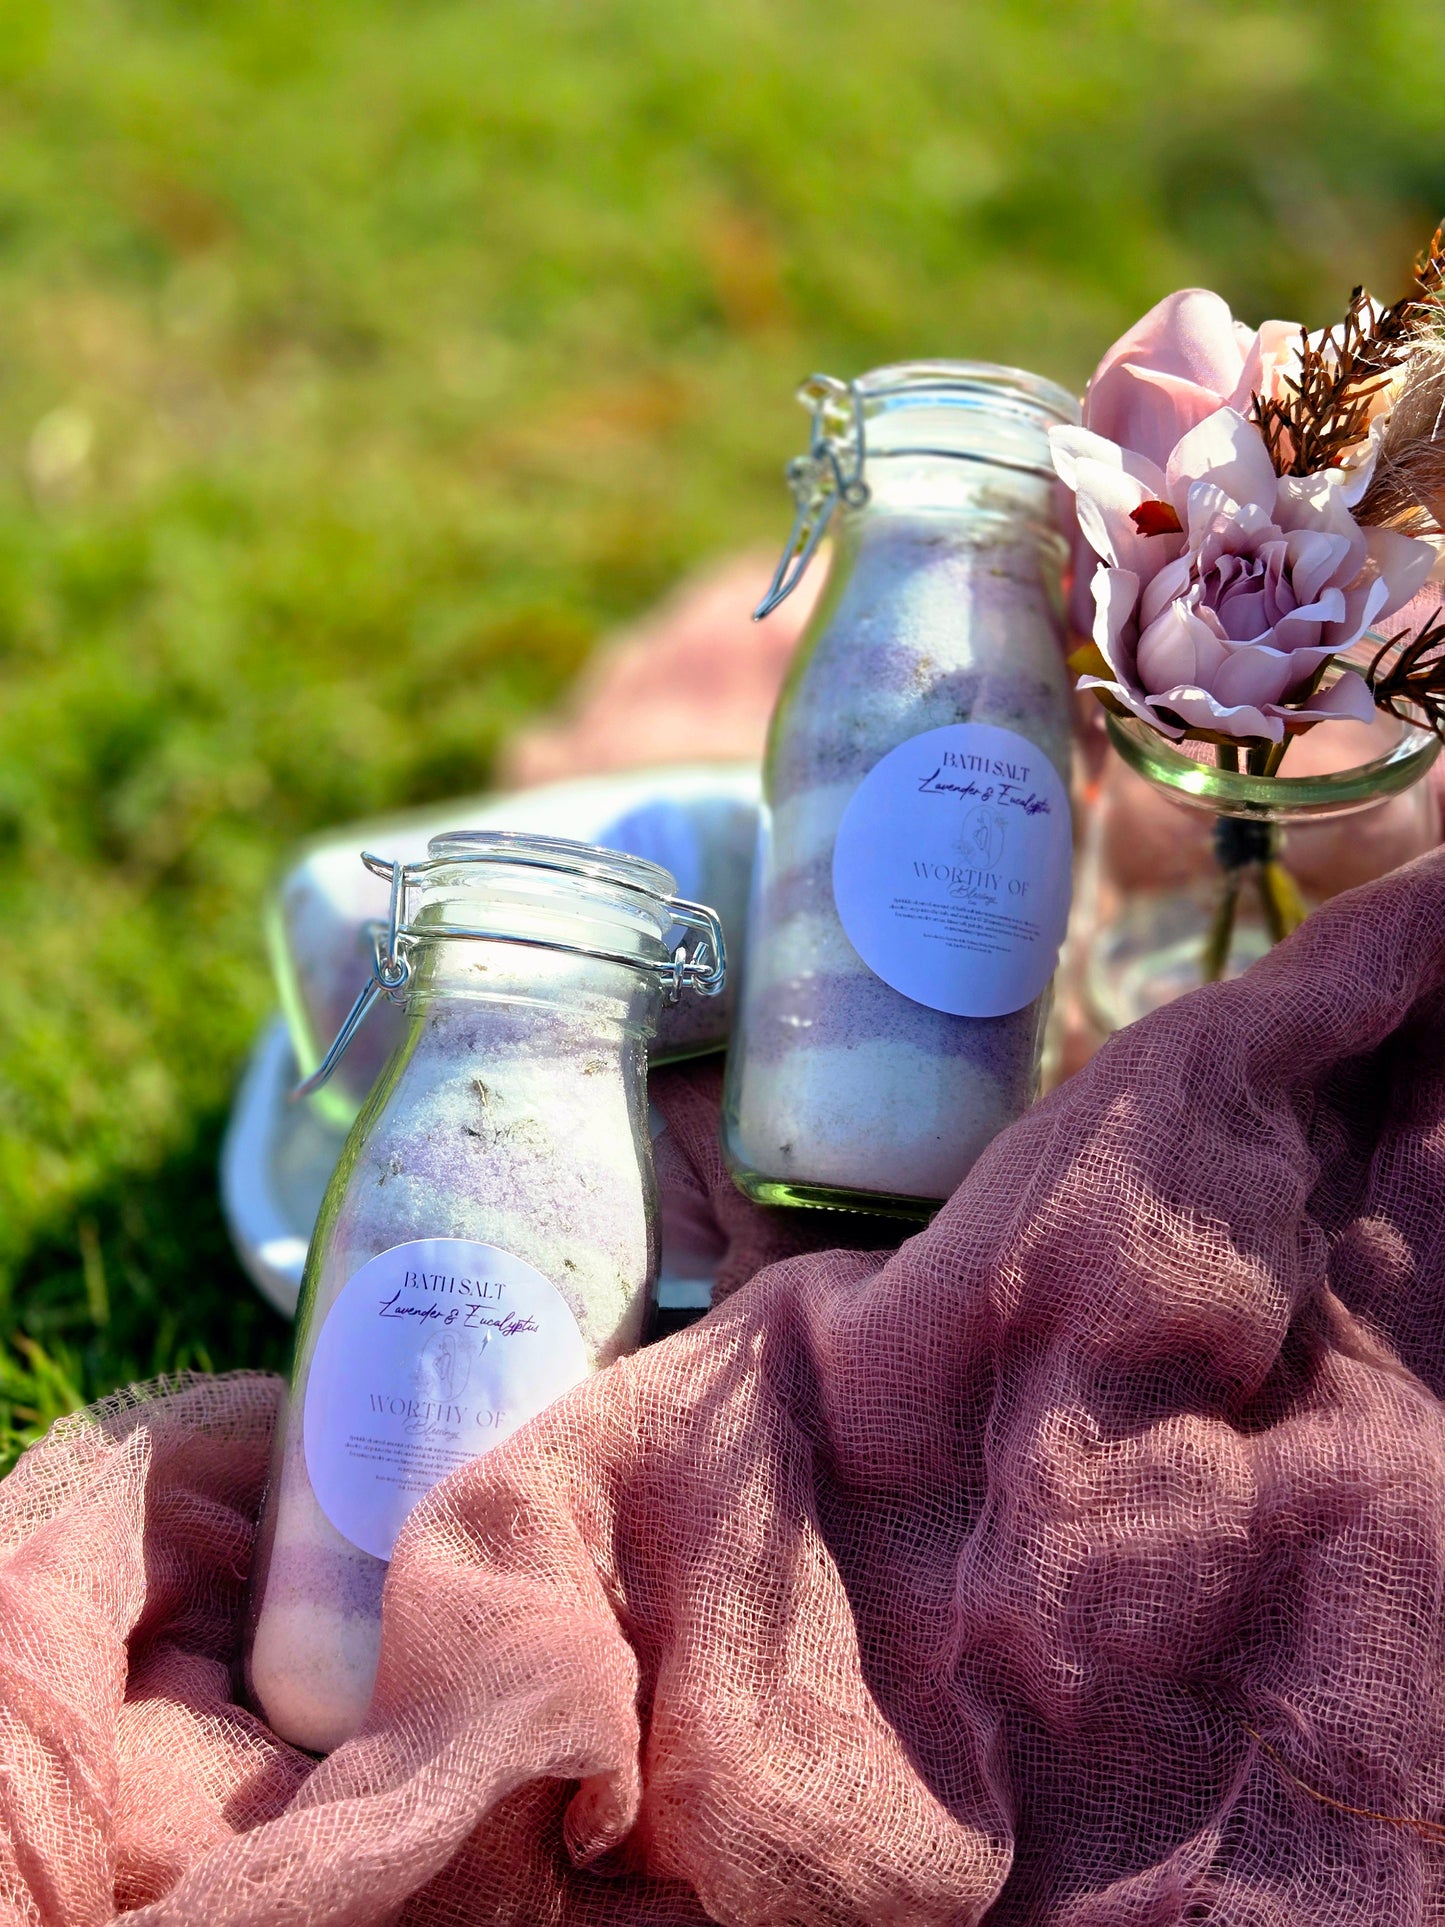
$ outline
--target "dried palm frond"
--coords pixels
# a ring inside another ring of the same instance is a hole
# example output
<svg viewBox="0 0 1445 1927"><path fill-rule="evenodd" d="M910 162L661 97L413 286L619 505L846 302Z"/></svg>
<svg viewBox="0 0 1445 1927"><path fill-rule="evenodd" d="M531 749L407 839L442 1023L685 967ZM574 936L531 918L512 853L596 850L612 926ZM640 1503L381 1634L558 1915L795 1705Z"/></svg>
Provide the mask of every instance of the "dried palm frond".
<svg viewBox="0 0 1445 1927"><path fill-rule="evenodd" d="M1378 707L1406 721L1423 721L1439 736L1445 740L1445 605L1413 634L1403 632L1385 639L1364 675Z"/></svg>
<svg viewBox="0 0 1445 1927"><path fill-rule="evenodd" d="M1438 330L1445 317L1445 228L1437 228L1427 248L1417 260L1410 290L1390 307L1381 311L1374 324L1373 338L1381 357L1379 367L1387 370L1398 365L1404 353L1409 353L1422 335Z"/></svg>
<svg viewBox="0 0 1445 1927"><path fill-rule="evenodd" d="M1383 433L1370 486L1353 513L1362 525L1390 527L1415 538L1445 535L1445 334L1433 332L1421 336L1405 363L1401 386Z"/></svg>

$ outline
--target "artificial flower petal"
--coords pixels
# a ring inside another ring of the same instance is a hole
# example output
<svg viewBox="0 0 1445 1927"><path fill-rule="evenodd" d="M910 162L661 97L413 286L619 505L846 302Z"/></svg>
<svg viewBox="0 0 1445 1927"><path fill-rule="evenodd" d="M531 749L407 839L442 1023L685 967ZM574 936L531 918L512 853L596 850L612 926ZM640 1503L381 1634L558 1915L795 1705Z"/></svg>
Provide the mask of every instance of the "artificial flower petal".
<svg viewBox="0 0 1445 1927"><path fill-rule="evenodd" d="M1180 555L1162 569L1144 586L1139 605L1139 625L1141 632L1157 619L1169 602L1185 595L1189 588L1192 574L1192 564L1188 555Z"/></svg>
<svg viewBox="0 0 1445 1927"><path fill-rule="evenodd" d="M1152 537L1184 533L1177 511L1169 502L1157 499L1146 499L1136 508L1130 512L1130 518L1141 535Z"/></svg>
<svg viewBox="0 0 1445 1927"><path fill-rule="evenodd" d="M1226 646L1216 637L1211 628L1177 599L1141 635L1136 654L1136 670L1141 686L1146 690L1213 680L1226 656Z"/></svg>
<svg viewBox="0 0 1445 1927"><path fill-rule="evenodd" d="M1081 531L1092 548L1109 565L1130 569L1146 582L1178 553L1183 544L1182 535L1157 539L1142 535L1133 520L1133 512L1149 494L1139 481L1119 470L1082 458L1075 463L1075 501Z"/></svg>
<svg viewBox="0 0 1445 1927"><path fill-rule="evenodd" d="M1227 652L1217 671L1208 680L1209 690L1219 703L1230 706L1250 705L1261 706L1278 701L1290 686L1293 672L1289 655L1285 652L1258 646L1245 646Z"/></svg>
<svg viewBox="0 0 1445 1927"><path fill-rule="evenodd" d="M1220 702L1205 689L1183 687L1162 692L1151 698L1151 706L1169 711L1188 727L1240 739L1257 738L1277 742L1283 739L1284 725L1278 716L1251 705L1229 705Z"/></svg>
<svg viewBox="0 0 1445 1927"><path fill-rule="evenodd" d="M1312 603L1327 583L1332 581L1338 568L1348 560L1349 538L1316 529L1299 529L1286 533L1286 547L1293 584L1303 603Z"/></svg>
<svg viewBox="0 0 1445 1927"><path fill-rule="evenodd" d="M1107 351L1089 385L1085 402L1085 422L1095 431L1162 464L1183 431L1212 412L1237 385L1245 360L1228 306L1216 293L1201 289L1186 289L1163 298Z"/></svg>
<svg viewBox="0 0 1445 1927"><path fill-rule="evenodd" d="M1165 722L1147 701L1121 682L1090 675L1080 676L1077 686L1080 690L1094 690L1112 697L1116 703L1130 711L1142 721L1174 740L1183 734L1182 729Z"/></svg>
<svg viewBox="0 0 1445 1927"><path fill-rule="evenodd" d="M1242 415L1250 415L1255 395L1273 398L1282 392L1282 377L1299 363L1299 345L1303 332L1298 324L1275 319L1264 322L1250 338L1239 380L1233 392L1226 398L1228 405Z"/></svg>
<svg viewBox="0 0 1445 1927"><path fill-rule="evenodd" d="M1394 614L1415 596L1430 577L1438 558L1433 544L1387 528L1371 527L1363 531L1372 564L1387 587L1387 598L1370 619L1384 618Z"/></svg>
<svg viewBox="0 0 1445 1927"><path fill-rule="evenodd" d="M1069 489L1074 489L1077 466L1080 461L1090 461L1134 477L1147 495L1161 496L1165 487L1163 469L1145 457L1085 427L1073 425L1057 425L1048 430L1050 450L1056 472Z"/></svg>
<svg viewBox="0 0 1445 1927"><path fill-rule="evenodd" d="M1189 511L1191 485L1206 479L1242 509L1251 506L1272 517L1278 480L1258 428L1235 411L1222 406L1185 434L1172 450L1165 468L1169 495L1182 514Z"/></svg>
<svg viewBox="0 0 1445 1927"><path fill-rule="evenodd" d="M1300 705L1280 705L1274 712L1287 721L1351 720L1369 724L1377 714L1373 695L1363 676L1348 668L1331 684L1317 692Z"/></svg>
<svg viewBox="0 0 1445 1927"><path fill-rule="evenodd" d="M1124 647L1125 633L1138 601L1139 583L1137 576L1125 569L1099 567L1092 582L1095 606L1094 640L1111 669L1127 684L1132 678L1132 650Z"/></svg>

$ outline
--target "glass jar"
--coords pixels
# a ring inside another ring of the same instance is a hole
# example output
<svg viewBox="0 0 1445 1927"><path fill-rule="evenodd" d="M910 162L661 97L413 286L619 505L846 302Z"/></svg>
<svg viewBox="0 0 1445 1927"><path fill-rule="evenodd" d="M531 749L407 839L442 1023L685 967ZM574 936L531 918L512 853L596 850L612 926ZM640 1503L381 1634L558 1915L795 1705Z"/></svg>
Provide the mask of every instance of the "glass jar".
<svg viewBox="0 0 1445 1927"><path fill-rule="evenodd" d="M831 572L775 709L764 768L763 808L725 1105L725 1148L736 1183L762 1201L930 1215L994 1135L1027 1107L1036 1092L1049 989L1067 919L1071 885L1069 783L1071 718L1060 598L1066 546L1057 524L1047 427L1078 420L1077 404L1060 388L1024 372L982 363L934 363L881 369L850 385L815 377L800 393L815 415L811 454L790 471L800 509L793 535L762 615L796 582L827 526L834 532Z"/></svg>
<svg viewBox="0 0 1445 1927"><path fill-rule="evenodd" d="M254 1559L247 1688L275 1731L295 1744L325 1752L356 1728L369 1703L378 1652L381 1585L397 1531L412 1506L442 1475L488 1450L587 1373L634 1349L642 1339L657 1257L657 1212L648 1126L646 1047L668 996L722 987L722 933L713 912L675 898L670 874L642 860L552 838L480 833L433 838L426 861L406 866L365 859L391 879L391 908L372 977L323 1069L328 1071L380 990L405 1002L407 1032L357 1118L321 1207L301 1291L292 1377ZM692 949L670 942L678 927L693 931Z"/></svg>
<svg viewBox="0 0 1445 1927"><path fill-rule="evenodd" d="M1406 719L1379 710L1370 722L1341 721L1320 725L1290 742L1282 773L1270 776L1218 765L1215 745L1185 741L1173 744L1136 718L1106 717L1112 751L1097 776L1081 861L1079 909L1069 968L1078 1012L1065 1046L1064 1069L1074 1069L1106 1035L1204 982L1238 975L1292 928L1309 909L1436 846L1441 834L1440 806L1433 784L1421 781L1440 753L1437 737Z"/></svg>

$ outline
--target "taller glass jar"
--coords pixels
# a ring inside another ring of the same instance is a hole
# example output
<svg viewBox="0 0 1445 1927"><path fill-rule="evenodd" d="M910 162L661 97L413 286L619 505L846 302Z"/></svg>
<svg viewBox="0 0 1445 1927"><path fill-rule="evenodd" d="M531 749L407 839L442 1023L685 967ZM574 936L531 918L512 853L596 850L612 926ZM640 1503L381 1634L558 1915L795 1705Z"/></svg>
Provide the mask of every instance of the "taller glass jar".
<svg viewBox="0 0 1445 1927"><path fill-rule="evenodd" d="M1039 377L993 364L944 362L882 368L849 385L817 377L800 391L815 420L811 453L791 471L800 515L763 615L799 577L825 525L833 532L832 569L774 713L764 770L763 807L739 1010L729 1061L724 1132L728 1162L741 1189L764 1202L876 1209L926 1217L953 1190L986 1143L1029 1104L1037 1088L1048 996L1071 897L1070 708L1060 596L1066 546L1057 522L1047 427L1079 419L1072 397Z"/></svg>
<svg viewBox="0 0 1445 1927"><path fill-rule="evenodd" d="M356 1728L369 1703L379 1649L381 1586L398 1529L413 1505L445 1473L488 1450L589 1372L632 1350L643 1337L657 1258L657 1222L646 1091L647 1045L668 995L722 987L722 931L710 911L675 898L670 874L639 859L550 838L488 833L434 838L424 863L378 867L392 876L390 930L379 942L374 982L405 1001L408 1030L358 1116L321 1207L302 1284L289 1408L284 1411L253 1564L248 1689L276 1732L300 1746L327 1751ZM691 953L675 939L679 927L696 933Z"/></svg>

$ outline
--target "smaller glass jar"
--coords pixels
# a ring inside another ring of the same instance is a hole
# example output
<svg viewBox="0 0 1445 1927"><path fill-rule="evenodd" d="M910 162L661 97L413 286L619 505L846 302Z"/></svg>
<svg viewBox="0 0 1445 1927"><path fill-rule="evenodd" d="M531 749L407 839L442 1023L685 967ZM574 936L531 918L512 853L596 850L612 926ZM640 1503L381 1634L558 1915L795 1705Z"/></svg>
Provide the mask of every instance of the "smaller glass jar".
<svg viewBox="0 0 1445 1927"><path fill-rule="evenodd" d="M364 859L392 880L391 911L372 976L320 1074L328 1072L378 994L405 1002L407 1032L357 1118L321 1207L302 1285L289 1404L282 1415L253 1565L247 1688L276 1733L310 1750L328 1751L355 1730L369 1705L379 1645L381 1585L401 1521L434 1482L502 1440L587 1373L634 1349L642 1340L657 1260L657 1211L646 1098L647 1046L668 996L719 991L725 974L721 927L711 911L676 898L670 874L641 860L557 839L490 833L433 838L426 862L405 866Z"/></svg>
<svg viewBox="0 0 1445 1927"><path fill-rule="evenodd" d="M1313 728L1291 743L1280 774L1270 776L1219 766L1215 745L1189 741L1173 744L1135 718L1107 717L1111 747L1084 807L1087 831L1081 863L1078 913L1065 972L1074 1012L1063 1047L1063 1072L1075 1069L1108 1034L1206 981L1235 976L1260 957L1310 909L1437 846L1442 832L1438 797L1426 777L1441 749L1431 731L1381 710L1370 722L1338 721Z"/></svg>

